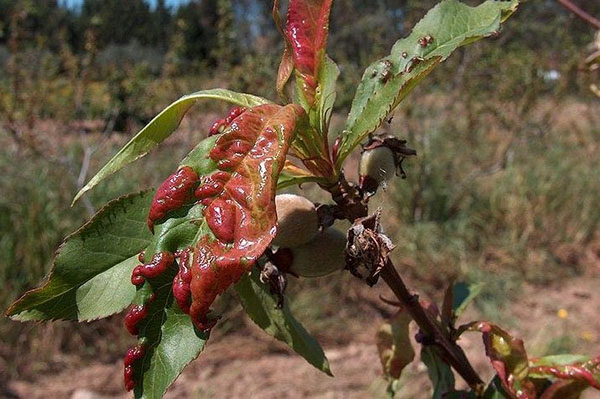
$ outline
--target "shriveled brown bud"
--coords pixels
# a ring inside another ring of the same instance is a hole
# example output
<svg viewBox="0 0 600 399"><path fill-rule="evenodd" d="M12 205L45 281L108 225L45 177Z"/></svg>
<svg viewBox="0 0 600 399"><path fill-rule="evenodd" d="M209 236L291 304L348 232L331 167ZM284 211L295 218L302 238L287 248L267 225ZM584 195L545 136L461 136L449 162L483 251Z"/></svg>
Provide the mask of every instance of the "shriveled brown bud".
<svg viewBox="0 0 600 399"><path fill-rule="evenodd" d="M382 146L364 151L362 155L359 168L359 172L361 179L364 177L368 177L375 180L379 184L392 178L396 172L396 163L394 153L387 147Z"/></svg>
<svg viewBox="0 0 600 399"><path fill-rule="evenodd" d="M315 206L312 202L304 197L293 194L280 194L275 197L276 210L277 214L277 223L278 227L277 234L272 244L281 247L287 247L291 248L299 246L308 242L317 235L319 227L318 222L318 217Z"/></svg>
<svg viewBox="0 0 600 399"><path fill-rule="evenodd" d="M327 275L344 268L345 262L346 234L335 228L328 228L314 237L312 240L296 248L291 248L293 259L290 271L302 277L318 277Z"/></svg>

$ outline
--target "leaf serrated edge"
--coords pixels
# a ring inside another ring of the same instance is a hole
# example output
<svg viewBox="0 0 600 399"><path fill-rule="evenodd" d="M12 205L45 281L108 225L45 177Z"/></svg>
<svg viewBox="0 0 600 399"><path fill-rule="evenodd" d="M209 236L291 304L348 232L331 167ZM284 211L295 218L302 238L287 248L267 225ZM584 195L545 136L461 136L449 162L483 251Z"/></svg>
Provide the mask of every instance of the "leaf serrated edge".
<svg viewBox="0 0 600 399"><path fill-rule="evenodd" d="M112 200L107 203L92 216L91 218L75 231L65 237L65 238L54 253L53 260L50 270L44 279L42 285L26 292L17 299L6 311L4 315L12 320L23 322L28 321L39 321L72 320L63 318L38 319L24 320L19 318L17 315L27 310L21 310L15 313L16 309L25 298L31 295L44 290L50 284L51 280L54 276L58 256L60 255L63 248L67 243L70 240L95 224L104 214L110 208L119 202L139 196L144 196L153 192L153 190L143 190L138 192L127 194ZM58 295L59 296L78 288L86 282L78 286L72 287ZM80 321L90 322L98 319L76 319ZM56 296L40 303L45 303L55 298Z"/></svg>

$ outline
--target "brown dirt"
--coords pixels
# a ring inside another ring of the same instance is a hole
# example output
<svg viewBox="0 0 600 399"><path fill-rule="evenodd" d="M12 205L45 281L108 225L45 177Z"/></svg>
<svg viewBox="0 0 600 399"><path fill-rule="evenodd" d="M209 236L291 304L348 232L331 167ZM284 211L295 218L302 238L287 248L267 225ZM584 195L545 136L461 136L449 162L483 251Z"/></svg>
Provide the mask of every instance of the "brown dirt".
<svg viewBox="0 0 600 399"><path fill-rule="evenodd" d="M169 391L166 398L265 398L382 398L385 386L380 377L380 367L372 337L377 323L374 324L352 342L339 346L325 346L335 377L331 378L314 369L298 356L294 356L285 346L251 329L245 334L235 334L215 339L201 356L187 368ZM555 286L542 289L525 285L520 299L510 308L516 328L509 328L510 332L525 339L527 349L531 355L540 355L551 339L569 334L577 343L574 350L581 353L600 353L600 320L597 316L600 303L597 286L600 282L599 277L580 277ZM84 367L70 366L40 376L32 381L13 380L8 383L9 390L18 398L62 398L83 399L128 398L122 387L122 365L118 363L91 363ZM417 359L405 371L410 382L398 396L403 399L424 399L428 397L429 388L424 367ZM478 335L466 334L460 342L480 374L487 378L492 375ZM600 399L600 392L587 391L582 399ZM481 316L471 309L463 320L476 319ZM560 309L567 310L567 316L562 318L557 315ZM458 386L464 385L458 377ZM540 327L538 320L544 321Z"/></svg>

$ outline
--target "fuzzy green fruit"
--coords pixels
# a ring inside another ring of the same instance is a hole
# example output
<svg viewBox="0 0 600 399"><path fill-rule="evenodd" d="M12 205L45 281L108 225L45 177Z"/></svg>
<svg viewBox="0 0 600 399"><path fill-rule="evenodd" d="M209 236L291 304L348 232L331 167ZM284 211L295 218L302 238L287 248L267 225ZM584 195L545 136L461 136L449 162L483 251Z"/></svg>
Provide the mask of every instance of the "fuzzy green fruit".
<svg viewBox="0 0 600 399"><path fill-rule="evenodd" d="M314 204L309 200L302 196L291 194L280 194L275 197L276 210L277 214L277 224L278 228L276 237L271 244L281 247L291 248L299 246L308 242L317 235L319 227L318 222L318 216Z"/></svg>
<svg viewBox="0 0 600 399"><path fill-rule="evenodd" d="M293 259L290 271L302 277L318 277L327 275L344 268L345 264L345 251L347 240L346 235L338 229L332 228L328 228L319 234L307 243L295 248L291 248Z"/></svg>
<svg viewBox="0 0 600 399"><path fill-rule="evenodd" d="M364 151L361 158L359 169L359 173L361 177L367 176L375 180L379 184L392 178L396 172L396 164L393 151L388 148L383 146Z"/></svg>

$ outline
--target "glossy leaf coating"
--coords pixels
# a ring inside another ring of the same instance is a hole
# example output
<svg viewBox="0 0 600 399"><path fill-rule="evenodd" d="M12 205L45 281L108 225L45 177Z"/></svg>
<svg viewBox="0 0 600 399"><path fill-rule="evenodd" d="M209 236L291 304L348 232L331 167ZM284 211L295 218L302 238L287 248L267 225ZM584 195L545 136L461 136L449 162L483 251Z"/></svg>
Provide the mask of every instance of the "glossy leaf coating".
<svg viewBox="0 0 600 399"><path fill-rule="evenodd" d="M324 58L329 26L329 16L333 0L290 0L285 31L288 40L291 45L295 68L301 91L309 107L315 102L315 93L318 82L318 71Z"/></svg>
<svg viewBox="0 0 600 399"><path fill-rule="evenodd" d="M513 337L498 326L485 322L478 322L473 325L472 330L481 331L487 355L501 382L504 389L510 394L513 399L536 399L536 390L534 385L529 378L528 358L522 340Z"/></svg>
<svg viewBox="0 0 600 399"><path fill-rule="evenodd" d="M281 106L275 105L262 105L250 109L234 120L223 135L219 137L210 153L210 157L217 165L218 171L201 179L201 183L195 192L196 197L205 207L203 213L211 233L201 237L196 244L191 269L192 280L190 284L192 299L189 311L193 321L200 330L209 329L215 322L206 318L213 300L247 271L262 254L276 234L276 214L274 200L278 176L283 166L295 128L296 120L304 113L298 105Z"/></svg>

